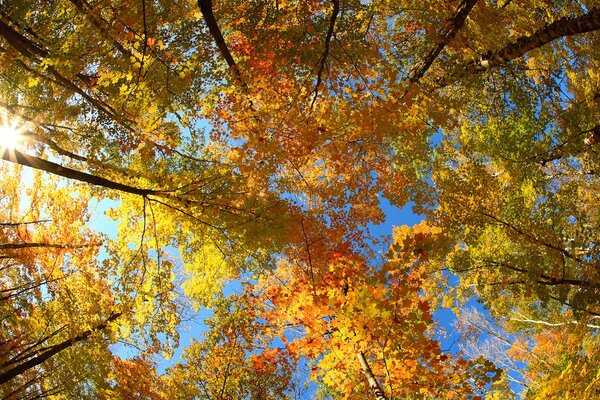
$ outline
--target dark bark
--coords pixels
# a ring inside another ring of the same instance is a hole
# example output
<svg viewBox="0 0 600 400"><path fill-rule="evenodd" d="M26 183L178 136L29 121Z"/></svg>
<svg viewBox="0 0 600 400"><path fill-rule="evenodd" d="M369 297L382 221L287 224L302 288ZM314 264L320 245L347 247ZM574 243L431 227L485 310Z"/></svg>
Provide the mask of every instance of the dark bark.
<svg viewBox="0 0 600 400"><path fill-rule="evenodd" d="M33 395L33 397L28 397L22 400L35 400L49 398L58 394L66 390L67 389L61 386L55 386L55 387L48 389L43 390L38 393Z"/></svg>
<svg viewBox="0 0 600 400"><path fill-rule="evenodd" d="M30 40L16 31L10 26L0 19L0 37L2 37L13 47L23 55L28 58L39 57L46 57L49 55L48 51L44 49L39 45Z"/></svg>
<svg viewBox="0 0 600 400"><path fill-rule="evenodd" d="M600 285L592 282L583 280L563 277L559 278L541 273L536 273L524 268L520 268L504 262L500 262L489 260L482 260L483 262L527 275L532 275L537 276L538 279L526 282L529 284L539 284L549 286L553 286L566 285L590 288L595 289L600 289ZM524 283L520 281L516 283Z"/></svg>
<svg viewBox="0 0 600 400"><path fill-rule="evenodd" d="M14 349L25 346L25 348L20 350L19 353L4 363L0 364L0 369L6 369L7 366L18 363L31 357L36 354L39 350L36 353L36 348L40 347L43 343L49 340L62 332L66 329L66 326L62 326L49 334L44 336L33 342L18 344L9 349L10 352L14 352ZM20 334L17 338L21 336Z"/></svg>
<svg viewBox="0 0 600 400"><path fill-rule="evenodd" d="M42 242L37 243L0 243L0 250L15 250L29 248L48 248L67 249L82 248L88 246L92 246L95 244L79 245L66 245L47 243L40 243Z"/></svg>
<svg viewBox="0 0 600 400"><path fill-rule="evenodd" d="M130 131L134 130L127 121L120 117L112 107L104 102L90 95L70 80L66 78L58 71L54 67L50 66L47 69L63 87L76 93L82 96L82 97L99 111L118 123L125 128ZM86 84L88 83L84 80Z"/></svg>
<svg viewBox="0 0 600 400"><path fill-rule="evenodd" d="M112 181L107 179L69 168L60 165L40 158L22 153L16 150L8 149L3 149L1 156L2 159L18 164L47 172L52 174L106 188L143 196L154 195L159 195L161 191L138 188Z"/></svg>
<svg viewBox="0 0 600 400"><path fill-rule="evenodd" d="M213 12L211 0L198 0L198 5L201 11L203 18L209 29L209 32L215 41L218 49L230 68L236 80L244 87L246 86L239 69L224 39Z"/></svg>
<svg viewBox="0 0 600 400"><path fill-rule="evenodd" d="M35 383L40 380L44 376L37 375L32 378L26 381L22 384L7 394L1 399L3 400L7 400L24 399L23 395L17 396L20 392L25 391L29 388Z"/></svg>
<svg viewBox="0 0 600 400"><path fill-rule="evenodd" d="M64 76L50 64L45 70L54 77L52 78L33 70L28 66L23 64L26 69L45 79L50 79L55 83L70 91L77 93L100 112L131 131L133 130L129 124L124 118L120 117L114 109L103 101L90 95L76 84ZM35 62L39 62L49 57L51 52L26 37L9 25L0 19L0 37L4 38L8 44L18 51L24 57ZM85 84L89 84L88 78L81 74L78 74L78 78Z"/></svg>
<svg viewBox="0 0 600 400"><path fill-rule="evenodd" d="M576 135L555 146L548 152L545 155L539 154L531 158L543 166L550 162L561 159L569 155L569 154L564 151L566 146L578 138L587 134L589 135L584 141L584 145L580 151L584 151L591 147L600 143L600 124L588 130L577 133Z"/></svg>
<svg viewBox="0 0 600 400"><path fill-rule="evenodd" d="M0 373L0 384L4 384L15 377L24 373L30 369L35 367L62 351L86 339L94 333L105 329L108 325L108 323L113 321L120 317L122 313L113 313L107 320L91 329L87 330L76 336L68 339L58 344L41 349L38 355L15 367L4 372Z"/></svg>
<svg viewBox="0 0 600 400"><path fill-rule="evenodd" d="M332 14L330 18L328 30L326 34L324 49L323 53L320 59L320 64L319 69L317 73L317 80L315 86L314 92L314 96L313 100L311 104L311 110L317 98L318 94L319 87L322 81L322 75L326 64L330 49L330 44L334 33L335 25L336 20L340 10L339 0L332 0L333 6Z"/></svg>
<svg viewBox="0 0 600 400"><path fill-rule="evenodd" d="M0 223L0 227L15 227L23 225L36 224L42 223L53 222L52 221L48 219L44 219L42 220L31 221L13 222L8 222Z"/></svg>
<svg viewBox="0 0 600 400"><path fill-rule="evenodd" d="M126 170L120 169L109 164L103 163L69 151L62 148L54 141L31 131L23 132L23 136L34 141L45 144L58 154L75 160L85 162L92 166L103 169L107 169L118 173L128 178L140 178L145 176L144 174ZM52 134L57 129L74 130L66 126L57 125L53 125L37 121L35 118L32 118L23 113L15 109L19 106L5 103L0 101L0 107L4 107L13 114L35 126L47 131ZM154 142L150 142L156 146L158 145ZM39 112L38 108L33 111ZM180 155L176 150L172 150ZM44 79L48 78L40 76Z"/></svg>
<svg viewBox="0 0 600 400"><path fill-rule="evenodd" d="M73 153L61 148L57 143L47 138L34 134L30 134L31 138L36 141L47 145L58 154L72 159L84 162L89 162L90 160L83 156Z"/></svg>
<svg viewBox="0 0 600 400"><path fill-rule="evenodd" d="M16 287L1 289L0 292L0 302L19 296L24 293L28 292L41 287L60 280L60 278L55 279L50 279L39 282L33 285L28 286L22 285ZM3 294L7 292L9 294ZM2 344L0 341L0 347Z"/></svg>
<svg viewBox="0 0 600 400"><path fill-rule="evenodd" d="M445 27L438 35L439 37L434 46L427 54L421 62L414 67L408 77L408 81L415 83L419 81L427 71L443 49L455 36L465 23L467 17L478 0L463 0L459 6L454 16L448 20Z"/></svg>
<svg viewBox="0 0 600 400"><path fill-rule="evenodd" d="M526 232L514 225L510 223L496 217L495 216L484 211L481 214L493 220L511 230L526 238L531 242L548 248L558 252L562 254L566 257L583 264L587 263L587 262L575 256L565 249L559 246L549 243L534 236Z"/></svg>

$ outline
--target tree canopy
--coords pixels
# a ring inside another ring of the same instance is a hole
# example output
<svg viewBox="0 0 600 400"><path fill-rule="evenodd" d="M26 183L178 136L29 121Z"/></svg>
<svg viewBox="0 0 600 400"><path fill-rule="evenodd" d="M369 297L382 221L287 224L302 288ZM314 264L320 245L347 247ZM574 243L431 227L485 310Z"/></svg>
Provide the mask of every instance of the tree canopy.
<svg viewBox="0 0 600 400"><path fill-rule="evenodd" d="M5 0L0 6L0 297L0 396L4 399L305 399L420 399L595 398L600 392L600 69L600 8L596 1L508 0L175 0ZM412 227L397 219L392 233L382 237L377 230L392 208L411 207L423 220ZM190 333L191 343L181 339L186 323L208 309L210 316ZM157 360L178 355L165 370ZM444 313L455 316L452 325L439 320Z"/></svg>

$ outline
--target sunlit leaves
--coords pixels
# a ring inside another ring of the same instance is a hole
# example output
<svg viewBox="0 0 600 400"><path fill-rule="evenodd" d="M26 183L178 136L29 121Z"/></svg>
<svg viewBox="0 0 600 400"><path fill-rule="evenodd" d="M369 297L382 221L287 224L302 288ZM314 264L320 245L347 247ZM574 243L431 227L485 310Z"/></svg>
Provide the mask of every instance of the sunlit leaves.
<svg viewBox="0 0 600 400"><path fill-rule="evenodd" d="M500 374L486 359L443 353L434 316L444 305L460 315L463 303L478 298L503 328L532 339L530 353L513 346L510 355L527 364L528 396L558 396L566 380L587 396L596 388L593 328L598 315L599 163L598 34L593 17L586 32L577 29L597 11L594 1L274 1L208 1L215 20L209 22L195 1L56 1L52 3L5 1L0 18L0 108L27 125L23 150L71 169L96 178L92 187L35 173L30 180L18 170L3 167L0 232L3 346L9 365L26 346L50 346L102 326L35 371L59 371L34 383L27 394L35 397L50 381L68 397L257 398L291 396L290 378L295 361L310 363L309 375L334 397L370 397L359 354L388 396L466 398L510 396L509 373ZM174 354L183 320L206 307L215 309L207 333L195 339L182 358L164 377L157 373L153 356ZM399 220L391 238L376 239L372 227L385 221L386 201L399 208L411 201L427 221L410 227ZM107 345L120 342L138 351L131 359L113 357ZM90 216L95 202L108 209L109 228ZM571 26L548 42L543 29L572 21ZM243 293L227 297L235 281L244 281ZM83 366L74 379L67 371L80 362ZM109 181L129 189L122 194ZM469 11L457 19L457 9Z"/></svg>

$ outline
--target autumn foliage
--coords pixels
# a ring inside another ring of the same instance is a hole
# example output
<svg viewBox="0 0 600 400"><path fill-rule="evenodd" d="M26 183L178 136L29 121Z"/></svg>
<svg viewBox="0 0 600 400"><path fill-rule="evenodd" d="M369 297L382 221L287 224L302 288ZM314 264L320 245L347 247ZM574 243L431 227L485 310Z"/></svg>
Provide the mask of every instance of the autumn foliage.
<svg viewBox="0 0 600 400"><path fill-rule="evenodd" d="M153 0L7 0L0 5L0 372L0 397L7 399L470 399L593 399L599 397L600 261L600 9L596 1L506 0L275 0ZM390 216L411 206L422 222L410 225Z"/></svg>

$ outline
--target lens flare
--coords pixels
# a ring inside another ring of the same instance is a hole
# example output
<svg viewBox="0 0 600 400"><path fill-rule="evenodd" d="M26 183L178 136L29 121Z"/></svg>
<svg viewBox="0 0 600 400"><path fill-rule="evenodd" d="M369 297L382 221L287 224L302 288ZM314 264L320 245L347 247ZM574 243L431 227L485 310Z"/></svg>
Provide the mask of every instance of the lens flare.
<svg viewBox="0 0 600 400"><path fill-rule="evenodd" d="M20 119L14 118L5 112L0 112L0 150L13 150L21 145L25 138L23 133L28 130L28 124L24 124Z"/></svg>
<svg viewBox="0 0 600 400"><path fill-rule="evenodd" d="M21 136L18 131L13 126L7 125L9 126L0 126L0 148L4 148L13 149L18 146L19 142L20 142Z"/></svg>

